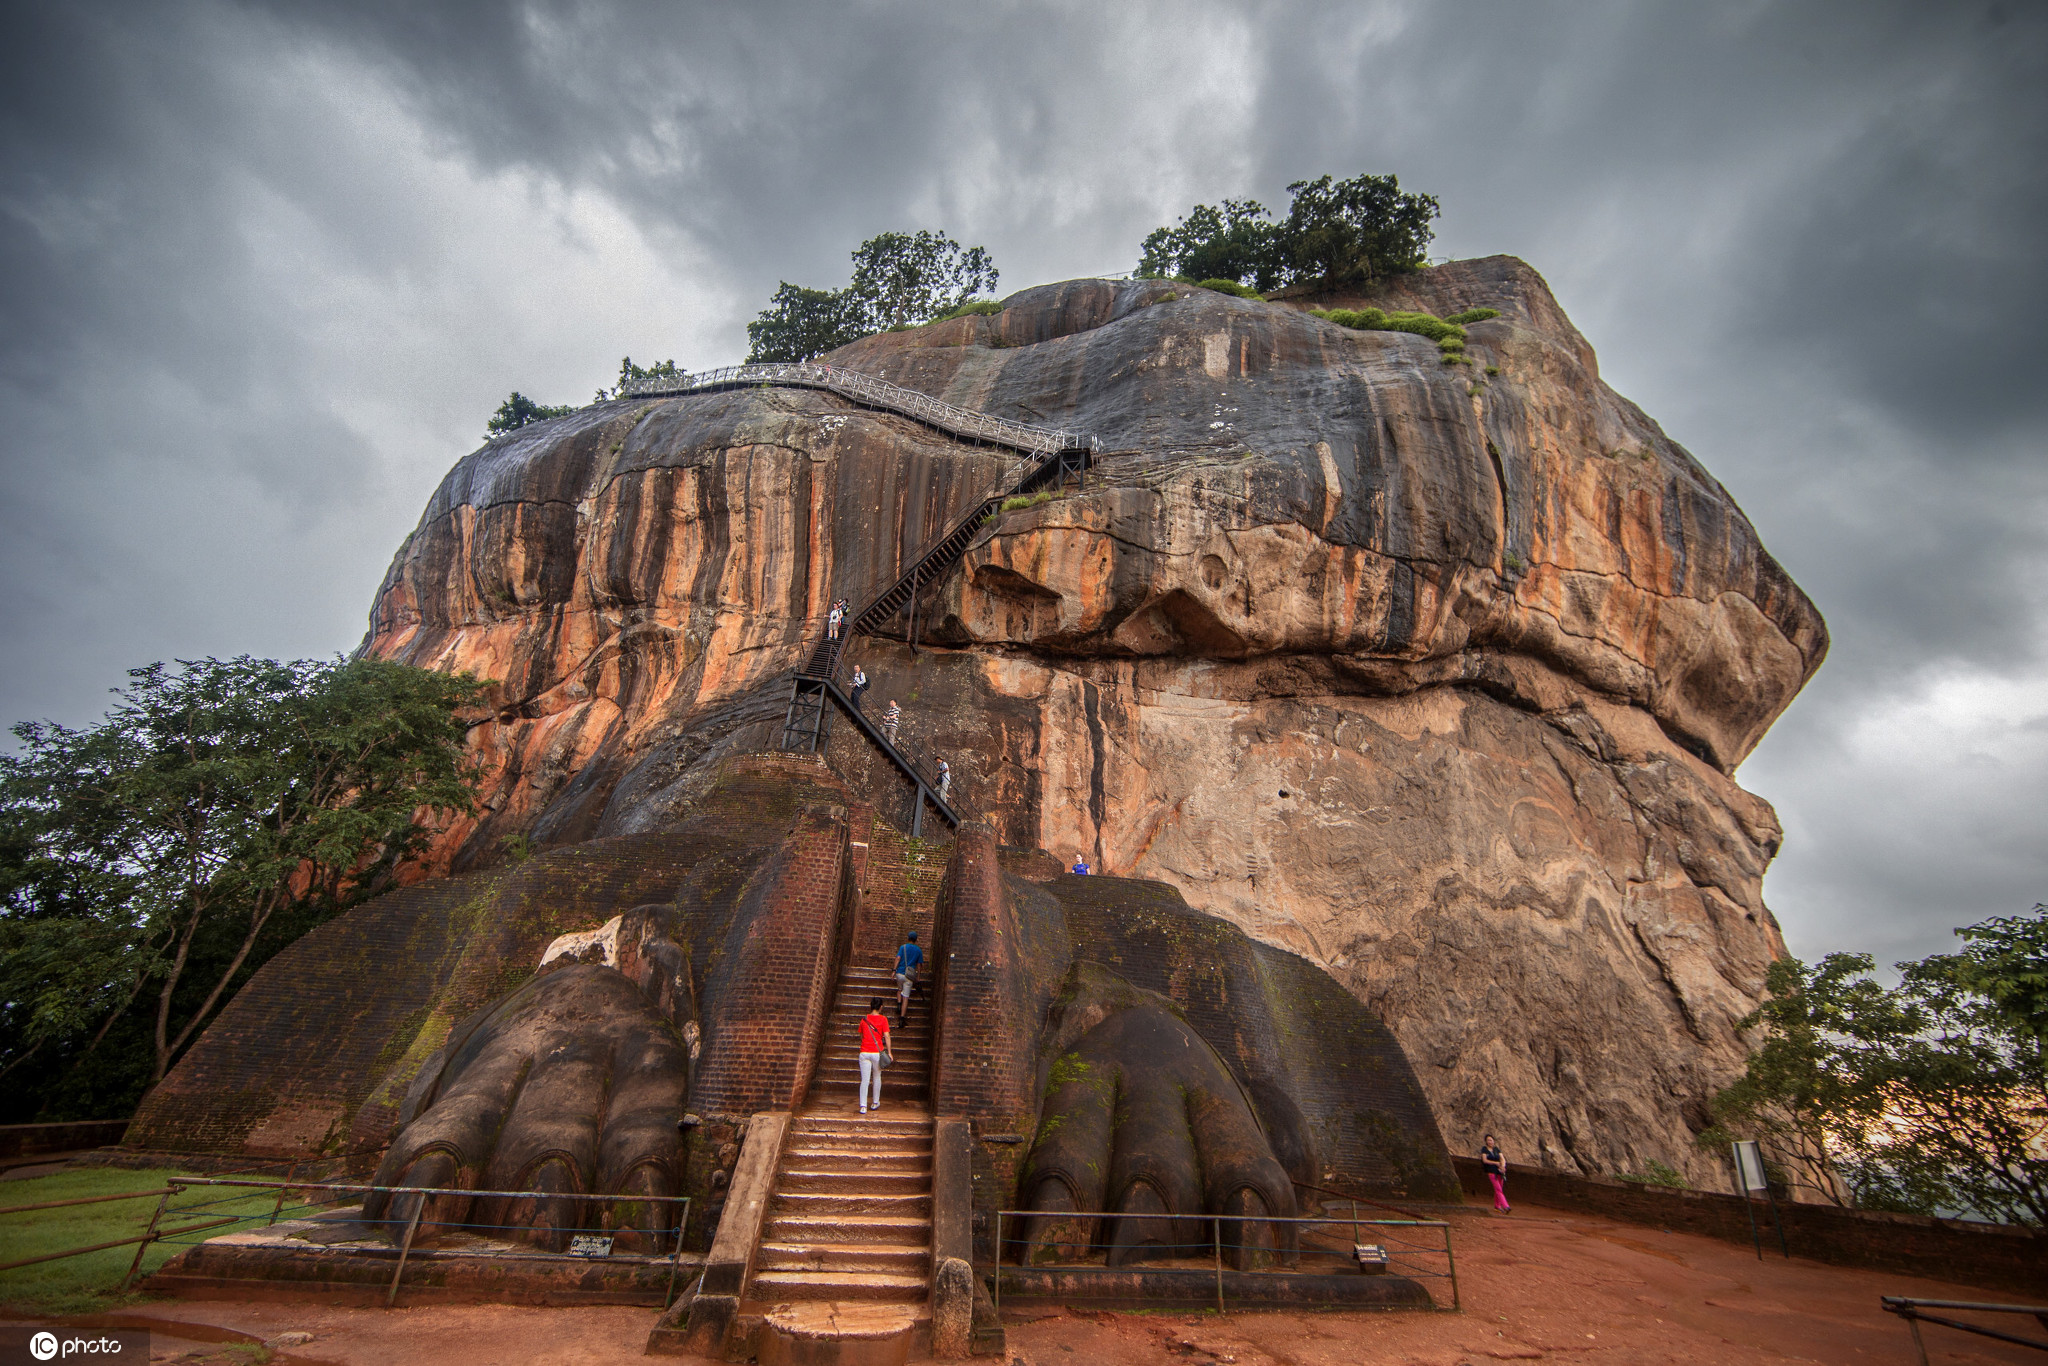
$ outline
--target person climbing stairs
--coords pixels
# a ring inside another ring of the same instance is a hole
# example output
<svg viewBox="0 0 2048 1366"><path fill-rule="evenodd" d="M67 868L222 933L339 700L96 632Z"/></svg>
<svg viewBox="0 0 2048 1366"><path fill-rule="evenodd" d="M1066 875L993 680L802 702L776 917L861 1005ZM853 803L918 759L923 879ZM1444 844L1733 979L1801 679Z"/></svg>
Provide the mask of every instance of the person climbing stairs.
<svg viewBox="0 0 2048 1366"><path fill-rule="evenodd" d="M855 1300L923 1306L929 1293L932 1234L931 1190L933 1129L928 1104L931 1029L929 996L915 999L907 1024L891 1028L892 1065L884 1071L882 1109L863 1116L857 1109L859 1021L877 996L893 1007L896 987L888 966L849 966L843 969L806 1106L792 1121L747 1297L760 1305L799 1300Z"/></svg>

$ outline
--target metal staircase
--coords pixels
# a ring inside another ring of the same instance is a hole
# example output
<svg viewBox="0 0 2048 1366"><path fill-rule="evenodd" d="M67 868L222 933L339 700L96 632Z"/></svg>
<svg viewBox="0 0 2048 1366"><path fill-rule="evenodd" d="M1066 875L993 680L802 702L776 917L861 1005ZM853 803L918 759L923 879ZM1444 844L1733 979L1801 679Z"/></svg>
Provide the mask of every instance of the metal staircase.
<svg viewBox="0 0 2048 1366"><path fill-rule="evenodd" d="M854 634L875 635L907 609L910 615L907 637L915 645L917 604L921 593L951 572L1004 501L1080 478L1092 465L1100 443L1089 433L1073 429L1037 427L961 408L857 371L812 363L734 366L699 374L661 374L626 382L622 397L663 397L741 387L800 387L827 390L861 405L906 416L956 437L1015 450L1031 461L999 491L981 500L931 542L886 589L846 618L836 639L821 635L794 674L782 739L783 750L816 752L824 748L831 712L837 708L916 790L911 833L920 836L927 803L949 827L958 828L960 815L939 793L937 778L926 774L855 707L834 680L848 641Z"/></svg>

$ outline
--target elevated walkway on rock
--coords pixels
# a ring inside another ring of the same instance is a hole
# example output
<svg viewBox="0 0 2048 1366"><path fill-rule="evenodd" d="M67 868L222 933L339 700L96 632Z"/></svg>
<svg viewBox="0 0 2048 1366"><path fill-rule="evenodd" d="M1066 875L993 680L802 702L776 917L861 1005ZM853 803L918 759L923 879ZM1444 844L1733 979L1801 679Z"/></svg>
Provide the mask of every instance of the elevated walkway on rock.
<svg viewBox="0 0 2048 1366"><path fill-rule="evenodd" d="M1038 427L952 405L917 391L850 369L811 362L737 365L699 373L657 374L627 381L622 387L621 397L666 397L728 389L769 386L810 388L832 392L863 406L902 415L959 438L1012 449L1037 457L1068 451L1091 452L1099 447L1091 433L1074 429Z"/></svg>
<svg viewBox="0 0 2048 1366"><path fill-rule="evenodd" d="M917 605L921 594L953 571L981 531L1009 499L1026 496L1085 475L1100 445L1092 435L1067 429L1038 428L956 408L865 375L824 366L743 366L690 378L690 385L658 392L687 392L745 383L799 384L868 396L857 400L911 415L951 433L1023 451L1035 459L948 526L872 599L847 615L837 635L821 633L793 677L781 744L785 751L818 752L824 744L831 712L836 708L915 790L911 833L921 835L924 810L929 804L949 827L958 829L960 817L953 805L939 794L939 782L868 721L837 686L836 675L848 643L854 635L877 635L901 613L909 612L908 637L915 644Z"/></svg>

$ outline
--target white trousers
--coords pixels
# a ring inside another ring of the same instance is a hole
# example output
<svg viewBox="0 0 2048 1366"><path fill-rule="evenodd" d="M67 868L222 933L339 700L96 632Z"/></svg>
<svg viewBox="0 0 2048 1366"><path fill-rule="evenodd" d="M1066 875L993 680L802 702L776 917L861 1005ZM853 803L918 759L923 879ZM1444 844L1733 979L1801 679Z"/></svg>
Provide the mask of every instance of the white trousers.
<svg viewBox="0 0 2048 1366"><path fill-rule="evenodd" d="M860 1052L859 1057L860 1079L859 1088L860 1108L864 1111L872 1107L878 1108L880 1103L882 1072L879 1052ZM872 1087L872 1101L868 1098Z"/></svg>

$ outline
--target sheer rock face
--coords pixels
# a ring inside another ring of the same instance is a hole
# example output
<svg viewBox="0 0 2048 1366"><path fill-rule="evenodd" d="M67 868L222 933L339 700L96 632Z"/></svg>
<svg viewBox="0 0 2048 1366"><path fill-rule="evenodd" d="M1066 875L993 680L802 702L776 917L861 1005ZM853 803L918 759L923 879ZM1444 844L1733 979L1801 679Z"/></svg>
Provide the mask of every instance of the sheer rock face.
<svg viewBox="0 0 2048 1366"><path fill-rule="evenodd" d="M1625 1172L1655 1157L1718 1185L1718 1166L1691 1149L1708 1094L1741 1066L1736 1031L1781 943L1759 888L1780 836L1772 812L1728 776L1822 660L1826 628L1721 487L1642 413L1599 382L1592 352L1527 265L1494 257L1407 276L1371 302L1445 314L1486 305L1502 316L1469 328L1471 366L1447 365L1424 337L1344 330L1300 311L1157 282L1080 281L1023 292L1002 313L865 339L828 358L985 412L1096 432L1105 453L1085 492L1001 515L917 618L921 650L870 640L851 657L906 708L905 741L949 757L967 803L1018 843L1177 885L1192 904L1324 964L1390 1023L1407 1048L1455 1151L1495 1131L1515 1158ZM758 390L596 406L476 452L450 474L380 590L368 647L379 654L503 679L501 708L474 733L492 772L487 820L448 833L444 866L486 863L507 834L553 843L661 827L724 752L772 742L784 701L775 686L836 596L863 602L958 512L1003 480L1012 458L810 391ZM841 729L832 756L857 777L869 763Z"/></svg>

